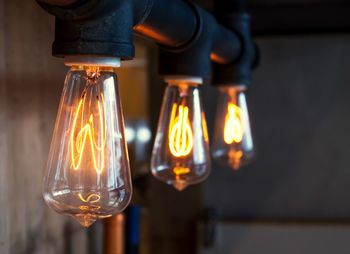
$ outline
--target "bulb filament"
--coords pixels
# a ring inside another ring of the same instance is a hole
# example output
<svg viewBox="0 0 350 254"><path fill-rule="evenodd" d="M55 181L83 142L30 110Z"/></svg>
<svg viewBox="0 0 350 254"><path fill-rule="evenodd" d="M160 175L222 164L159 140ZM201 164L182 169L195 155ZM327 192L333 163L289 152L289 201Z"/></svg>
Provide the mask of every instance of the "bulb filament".
<svg viewBox="0 0 350 254"><path fill-rule="evenodd" d="M173 170L173 171L175 174L177 176L185 174L188 174L190 171L190 169L185 167L175 167Z"/></svg>
<svg viewBox="0 0 350 254"><path fill-rule="evenodd" d="M98 203L101 198L100 195L96 194L91 194L85 198L83 197L81 193L79 193L78 196L81 201L88 204L91 204L91 208L94 208L96 210L100 209L102 207L93 204ZM88 210L90 207L86 205L83 205L79 207L81 210Z"/></svg>
<svg viewBox="0 0 350 254"><path fill-rule="evenodd" d="M74 170L78 170L81 166L84 154L92 160L95 171L99 174L101 174L104 168L105 155L106 135L105 116L105 112L102 107L98 96L97 99L97 103L99 123L99 127L97 131L96 131L94 122L95 120L93 114L91 113L87 121L84 118L85 93L80 100L74 117L70 139L71 155L72 165ZM91 155L85 147L90 145ZM102 103L104 106L104 100L102 94L101 97ZM96 135L98 137L99 143L96 139Z"/></svg>
<svg viewBox="0 0 350 254"><path fill-rule="evenodd" d="M175 167L173 170L174 173L176 178L176 181L180 181L181 179L181 175L185 175L190 173L190 169L186 167Z"/></svg>
<svg viewBox="0 0 350 254"><path fill-rule="evenodd" d="M224 135L224 140L226 144L239 143L242 141L244 133L244 128L242 122L242 112L240 108L233 103L229 103L228 105L228 109L227 114L225 118Z"/></svg>
<svg viewBox="0 0 350 254"><path fill-rule="evenodd" d="M188 155L191 151L193 147L193 135L192 131L188 117L189 109L187 106L180 105L179 108L176 103L174 103L172 109L169 130L169 147L171 154L176 157L180 157ZM176 117L177 108L178 110L178 114Z"/></svg>

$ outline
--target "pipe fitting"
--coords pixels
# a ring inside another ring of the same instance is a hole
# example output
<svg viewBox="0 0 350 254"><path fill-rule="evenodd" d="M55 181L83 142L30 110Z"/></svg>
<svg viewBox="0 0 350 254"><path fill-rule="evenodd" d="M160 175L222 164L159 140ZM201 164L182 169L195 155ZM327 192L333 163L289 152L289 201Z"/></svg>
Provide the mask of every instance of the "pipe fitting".
<svg viewBox="0 0 350 254"><path fill-rule="evenodd" d="M141 1L120 0L116 1L110 0L77 0L74 5L64 6L59 6L41 2L43 0L37 0L42 7L56 17L55 34L55 38L52 49L52 54L57 57L61 57L79 55L88 55L117 57L125 60L134 58L133 29L136 15L143 12L143 5L134 3ZM148 1L142 1L145 5ZM45 0L45 2L50 2L50 0Z"/></svg>
<svg viewBox="0 0 350 254"><path fill-rule="evenodd" d="M210 60L221 63L232 63L240 54L242 41L234 31L219 24L211 14L188 1L177 0L54 0L37 0L42 7L56 17L55 39L52 52L54 56L60 57L71 56L82 56L86 55L102 57L116 57L126 60L134 58L133 30L152 39L160 44L160 73L166 75L208 76L211 72L211 65Z"/></svg>
<svg viewBox="0 0 350 254"><path fill-rule="evenodd" d="M239 56L240 48L240 41L236 35L227 29L219 25L213 17L213 16L193 3L191 5L197 17L197 27L192 39L185 45L178 47L168 47L159 45L159 73L162 75L176 75L208 77L211 73L211 60L226 62L230 62ZM221 39L224 38L220 45L215 44L215 42Z"/></svg>
<svg viewBox="0 0 350 254"><path fill-rule="evenodd" d="M232 84L243 85L249 86L252 80L252 72L253 66L257 64L258 49L252 38L250 27L250 15L244 12L229 14L224 17L220 19L220 23L223 24L227 27L239 37L242 46L239 57L234 61L228 64L213 63L213 85L217 85L221 86L225 85L232 86Z"/></svg>

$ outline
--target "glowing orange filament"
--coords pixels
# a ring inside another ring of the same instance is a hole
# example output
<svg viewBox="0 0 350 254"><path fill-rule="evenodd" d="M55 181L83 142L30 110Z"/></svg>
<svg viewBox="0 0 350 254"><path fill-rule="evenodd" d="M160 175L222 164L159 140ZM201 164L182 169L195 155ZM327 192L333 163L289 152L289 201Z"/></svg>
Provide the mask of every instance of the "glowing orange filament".
<svg viewBox="0 0 350 254"><path fill-rule="evenodd" d="M175 174L176 180L178 181L180 180L180 176L183 175L190 173L190 169L185 167L175 167L173 170L173 171Z"/></svg>
<svg viewBox="0 0 350 254"><path fill-rule="evenodd" d="M193 147L193 135L192 131L188 117L189 110L187 106L180 105L179 108L176 103L174 103L172 109L169 130L169 148L171 153L176 157L180 157L188 155L191 151ZM177 108L178 110L178 114L176 117Z"/></svg>
<svg viewBox="0 0 350 254"><path fill-rule="evenodd" d="M242 121L242 112L240 108L233 103L229 103L228 105L228 109L227 114L225 118L224 135L224 139L225 143L230 144L234 143L232 142L239 143L242 141L244 133L244 129Z"/></svg>
<svg viewBox="0 0 350 254"><path fill-rule="evenodd" d="M78 195L81 201L83 201L85 203L94 203L98 202L101 198L98 194L94 194L94 193L89 195L87 198L84 198L80 192Z"/></svg>
<svg viewBox="0 0 350 254"><path fill-rule="evenodd" d="M96 194L91 194L86 198L83 197L81 193L79 193L78 196L81 201L85 203L91 204L91 207L87 206L88 205L83 205L79 207L82 210L89 210L87 209L92 208L96 210L100 209L101 207L97 205L94 205L94 204L99 202L101 198L100 195Z"/></svg>
<svg viewBox="0 0 350 254"><path fill-rule="evenodd" d="M105 112L102 107L99 98L97 101L99 124L99 132L100 142L97 142L95 137L94 118L93 114L90 115L87 121L84 120L84 113L85 95L80 99L73 122L70 139L71 155L72 165L75 171L80 168L84 154L92 160L95 171L99 174L101 174L104 168L105 154L104 148L106 143L106 129L104 121L105 117ZM91 154L90 155L86 149L86 145L90 145ZM103 96L101 96L102 102L103 104ZM77 122L80 117L80 123Z"/></svg>
<svg viewBox="0 0 350 254"><path fill-rule="evenodd" d="M183 174L187 174L191 171L190 170L189 168L181 167L175 167L173 170L174 173L178 176Z"/></svg>

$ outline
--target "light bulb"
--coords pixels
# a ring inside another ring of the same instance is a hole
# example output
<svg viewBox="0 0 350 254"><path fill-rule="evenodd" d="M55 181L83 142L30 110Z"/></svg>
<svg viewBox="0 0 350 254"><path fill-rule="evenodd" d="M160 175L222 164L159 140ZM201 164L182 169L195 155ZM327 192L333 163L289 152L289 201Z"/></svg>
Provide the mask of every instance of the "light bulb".
<svg viewBox="0 0 350 254"><path fill-rule="evenodd" d="M189 185L201 182L207 177L210 171L210 158L208 144L208 136L205 115L202 108L200 93L200 88L201 79L181 78L183 79L171 79L167 80L168 84L165 93L162 105L155 142L153 149L151 164L152 174L158 179L170 185L173 185L177 190L181 191Z"/></svg>
<svg viewBox="0 0 350 254"><path fill-rule="evenodd" d="M245 88L241 86L232 86L228 87L222 87L219 89L220 93L218 100L217 115L216 113L213 147L212 155L218 162L228 166L236 170L249 161L253 156L254 148L250 125L246 100L244 92Z"/></svg>
<svg viewBox="0 0 350 254"><path fill-rule="evenodd" d="M88 227L98 219L108 217L120 212L127 206L131 198L132 190L128 156L124 131L124 126L121 106L118 91L114 89L117 84L117 77L112 66L106 66L79 64L73 64L67 75L60 104L51 145L44 182L43 196L47 204L58 213L73 216L82 225Z"/></svg>

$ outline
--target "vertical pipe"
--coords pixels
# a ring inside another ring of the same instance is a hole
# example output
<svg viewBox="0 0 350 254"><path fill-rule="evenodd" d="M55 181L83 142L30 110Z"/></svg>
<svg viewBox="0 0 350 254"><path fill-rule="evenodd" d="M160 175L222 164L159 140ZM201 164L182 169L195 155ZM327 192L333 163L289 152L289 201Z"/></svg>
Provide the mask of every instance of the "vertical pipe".
<svg viewBox="0 0 350 254"><path fill-rule="evenodd" d="M105 220L104 242L104 254L125 254L125 218L124 214L118 214Z"/></svg>

